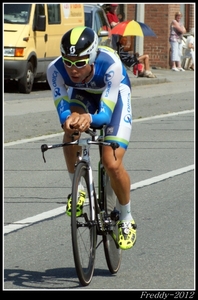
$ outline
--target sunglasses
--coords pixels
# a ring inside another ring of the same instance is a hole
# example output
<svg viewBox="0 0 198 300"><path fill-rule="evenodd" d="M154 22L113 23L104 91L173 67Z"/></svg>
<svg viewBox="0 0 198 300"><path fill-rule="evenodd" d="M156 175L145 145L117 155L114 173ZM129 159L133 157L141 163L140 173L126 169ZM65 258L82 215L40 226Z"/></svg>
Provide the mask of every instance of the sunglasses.
<svg viewBox="0 0 198 300"><path fill-rule="evenodd" d="M89 60L89 58L76 61L71 61L63 57L62 58L63 62L67 67L71 68L73 65L78 68L82 68L83 67L87 64L88 64Z"/></svg>

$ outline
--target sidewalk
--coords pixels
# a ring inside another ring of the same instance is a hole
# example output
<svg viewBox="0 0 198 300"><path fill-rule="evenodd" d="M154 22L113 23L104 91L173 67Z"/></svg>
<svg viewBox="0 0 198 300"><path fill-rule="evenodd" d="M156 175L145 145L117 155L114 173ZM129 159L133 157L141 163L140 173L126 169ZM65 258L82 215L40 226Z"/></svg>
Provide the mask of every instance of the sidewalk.
<svg viewBox="0 0 198 300"><path fill-rule="evenodd" d="M185 72L179 71L181 72L175 72L170 69L151 69L152 73L157 76L155 77L157 78L138 77L138 78L134 76L134 74L128 69L127 71L132 85L133 87L136 86L144 85L157 84L169 82L176 82L174 83L180 82L184 80L189 81L194 81L194 71L189 70L185 70Z"/></svg>

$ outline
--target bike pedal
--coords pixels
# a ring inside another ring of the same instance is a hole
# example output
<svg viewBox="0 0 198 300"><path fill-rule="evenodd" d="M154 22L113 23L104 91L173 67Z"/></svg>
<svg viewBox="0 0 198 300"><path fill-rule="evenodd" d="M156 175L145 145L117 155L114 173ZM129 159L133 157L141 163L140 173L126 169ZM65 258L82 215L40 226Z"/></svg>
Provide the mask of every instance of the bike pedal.
<svg viewBox="0 0 198 300"><path fill-rule="evenodd" d="M110 214L111 220L116 221L120 220L119 219L119 212L115 207L114 209Z"/></svg>

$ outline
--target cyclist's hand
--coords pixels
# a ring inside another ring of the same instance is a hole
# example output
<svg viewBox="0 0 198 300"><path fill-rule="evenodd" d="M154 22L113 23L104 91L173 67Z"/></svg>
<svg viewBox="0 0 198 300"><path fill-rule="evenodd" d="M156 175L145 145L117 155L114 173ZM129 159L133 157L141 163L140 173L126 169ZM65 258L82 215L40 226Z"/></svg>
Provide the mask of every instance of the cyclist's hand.
<svg viewBox="0 0 198 300"><path fill-rule="evenodd" d="M77 122L79 118L79 113L72 113L66 120L63 126L63 129L65 132L68 131L71 133L76 132L74 131L78 131L72 126L72 124Z"/></svg>
<svg viewBox="0 0 198 300"><path fill-rule="evenodd" d="M89 114L87 113L82 113L84 114L79 114L77 118L76 118L72 120L74 121L70 122L70 126L76 130L80 132L83 132L87 130L90 126L91 118ZM68 121L70 118L69 116ZM71 116L72 118L72 115Z"/></svg>
<svg viewBox="0 0 198 300"><path fill-rule="evenodd" d="M91 117L90 116L88 113L79 114L77 113L72 113L65 122L64 126L63 127L64 131L68 131L73 132L77 131L82 132L86 131L90 126Z"/></svg>

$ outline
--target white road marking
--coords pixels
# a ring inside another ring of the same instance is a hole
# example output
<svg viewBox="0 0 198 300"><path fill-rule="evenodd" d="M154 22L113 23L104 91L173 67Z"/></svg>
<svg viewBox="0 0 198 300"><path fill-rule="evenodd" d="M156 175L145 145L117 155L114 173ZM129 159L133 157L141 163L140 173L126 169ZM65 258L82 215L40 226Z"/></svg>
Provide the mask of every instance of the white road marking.
<svg viewBox="0 0 198 300"><path fill-rule="evenodd" d="M131 185L131 190L133 190L150 185L164 180L168 178L169 178L188 172L194 170L194 164L192 165L188 165L190 166L185 167L175 170L162 174L158 176L153 177L149 179L148 179L135 183Z"/></svg>
<svg viewBox="0 0 198 300"><path fill-rule="evenodd" d="M11 142L5 143L4 142L4 147L12 146L15 145L27 143L49 138L53 138L54 137L63 135L63 132L60 132L60 133L45 135L37 137L26 139L19 140ZM165 114L149 117L137 119L133 120L133 122L141 122L149 120L163 118L175 116L183 114L193 113L194 111L194 109L190 110L187 110L179 112L169 113L170 114Z"/></svg>
<svg viewBox="0 0 198 300"><path fill-rule="evenodd" d="M4 234L6 234L14 231L31 225L38 222L60 215L65 213L65 206L64 206L48 211L44 212L40 214L18 221L8 225L4 226Z"/></svg>
<svg viewBox="0 0 198 300"><path fill-rule="evenodd" d="M26 227L31 225L60 215L65 213L65 205L58 208L30 217L13 223L8 225L4 226L4 234L7 234L12 232ZM181 174L194 170L194 165L190 165L186 167L185 167L165 173L133 184L131 186L131 191L146 186L150 185ZM22 144L39 140L44 139L51 138L53 137L62 135L63 133L62 132L56 134L46 135L29 139L25 139L12 142L8 143L4 143L4 147L13 146L13 145ZM133 120L133 122L142 122L148 120L160 118L169 117L182 114L190 113L194 112L194 108L193 110L188 110L180 112L173 113L160 115L156 116Z"/></svg>
<svg viewBox="0 0 198 300"><path fill-rule="evenodd" d="M46 220L50 218L58 216L62 214L65 214L65 210L66 206L65 205L58 208L50 210L51 211L44 212L40 214L18 221L8 225L4 226L4 235L31 225L38 222ZM145 180L135 183L131 185L131 190L133 190L156 183L175 176L194 170L194 165L189 165L189 166L172 171Z"/></svg>

